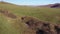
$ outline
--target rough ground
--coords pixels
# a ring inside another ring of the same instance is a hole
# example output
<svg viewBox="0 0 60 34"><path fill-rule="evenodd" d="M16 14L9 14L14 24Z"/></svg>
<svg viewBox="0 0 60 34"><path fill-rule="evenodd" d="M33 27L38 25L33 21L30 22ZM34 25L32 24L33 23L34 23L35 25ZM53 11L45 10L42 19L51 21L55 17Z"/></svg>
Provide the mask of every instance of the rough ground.
<svg viewBox="0 0 60 34"><path fill-rule="evenodd" d="M33 17L23 16L25 17L21 17L22 23L23 21L26 25L27 23L28 28L34 30L36 32L33 34L60 34L60 24L57 24L44 21L38 19Z"/></svg>
<svg viewBox="0 0 60 34"><path fill-rule="evenodd" d="M26 27L28 28L24 32L23 34L60 34L60 24L53 24L54 23L46 22L33 17L28 17L28 16L21 17L21 21L28 25ZM8 11L7 10L0 10L0 13L2 13L4 15L10 18L15 19L18 18L16 15L13 14L13 13L11 13ZM20 24L20 21L16 23L17 25L14 26L18 26L18 24ZM17 23L19 23L17 24ZM28 26L28 27L27 27Z"/></svg>
<svg viewBox="0 0 60 34"><path fill-rule="evenodd" d="M17 16L12 13L11 14L8 10L2 9L0 9L0 13L1 13L6 16L14 19L15 18L17 18Z"/></svg>

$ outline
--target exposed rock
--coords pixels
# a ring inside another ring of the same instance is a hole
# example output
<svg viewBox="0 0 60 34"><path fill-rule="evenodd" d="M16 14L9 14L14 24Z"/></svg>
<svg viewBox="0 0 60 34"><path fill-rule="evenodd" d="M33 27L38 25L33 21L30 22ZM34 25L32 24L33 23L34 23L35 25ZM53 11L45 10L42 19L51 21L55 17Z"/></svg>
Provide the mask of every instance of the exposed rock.
<svg viewBox="0 0 60 34"><path fill-rule="evenodd" d="M52 23L40 20L34 17L33 17L23 16L25 17L21 17L21 19L26 25L27 23L28 28L29 28L36 31L36 34L60 34L60 26L56 25ZM60 24L59 23L59 25L60 25Z"/></svg>

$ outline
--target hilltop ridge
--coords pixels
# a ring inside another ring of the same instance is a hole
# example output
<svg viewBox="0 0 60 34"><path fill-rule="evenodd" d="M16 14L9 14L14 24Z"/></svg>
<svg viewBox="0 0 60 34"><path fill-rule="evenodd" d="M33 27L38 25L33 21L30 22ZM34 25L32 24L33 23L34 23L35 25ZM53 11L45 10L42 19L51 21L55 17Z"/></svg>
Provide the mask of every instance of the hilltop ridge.
<svg viewBox="0 0 60 34"><path fill-rule="evenodd" d="M56 4L51 4L45 5L37 6L40 7L44 7L55 8L60 8L60 3L54 3Z"/></svg>

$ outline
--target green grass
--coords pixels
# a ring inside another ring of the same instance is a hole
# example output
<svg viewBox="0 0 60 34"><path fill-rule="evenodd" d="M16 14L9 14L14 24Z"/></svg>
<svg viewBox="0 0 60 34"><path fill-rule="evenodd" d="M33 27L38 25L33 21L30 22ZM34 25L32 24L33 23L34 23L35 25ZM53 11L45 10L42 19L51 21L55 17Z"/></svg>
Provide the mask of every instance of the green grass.
<svg viewBox="0 0 60 34"><path fill-rule="evenodd" d="M0 16L0 34L18 34L17 30L13 27L12 27L11 23L14 23L12 21L9 23L5 16L1 15Z"/></svg>
<svg viewBox="0 0 60 34"><path fill-rule="evenodd" d="M4 4L0 3L0 8L2 8L8 10L14 14L16 14L18 16L26 16L24 15L36 17L40 19L41 20L47 21L55 23L60 23L60 8L52 8L40 7L42 8L38 7L32 7L20 6L15 5L7 3L8 4ZM7 19L6 16L2 15L0 15L0 34L23 34L23 33L26 28L26 26L22 23L21 23L19 19L14 19L16 20L12 19L9 19L10 20L12 21L8 22L8 21L8 17Z"/></svg>

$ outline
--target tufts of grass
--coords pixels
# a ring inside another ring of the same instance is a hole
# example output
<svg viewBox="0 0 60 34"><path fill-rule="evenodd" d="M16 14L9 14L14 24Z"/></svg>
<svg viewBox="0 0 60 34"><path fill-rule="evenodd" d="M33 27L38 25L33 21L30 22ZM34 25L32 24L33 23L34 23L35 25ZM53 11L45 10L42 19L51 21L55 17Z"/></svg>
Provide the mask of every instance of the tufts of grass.
<svg viewBox="0 0 60 34"><path fill-rule="evenodd" d="M8 10L14 14L18 15L19 16L26 16L24 15L29 16L31 16L39 18L41 20L48 21L54 23L60 23L60 8L52 8L40 7L42 8L38 7L32 7L20 6L15 5L11 4L6 4L8 3L4 4L0 3L0 8L2 8ZM27 28L25 24L21 22L21 20L19 18L15 19L11 19L7 18L3 15L0 14L0 34L25 34L23 33L26 29L27 31Z"/></svg>

